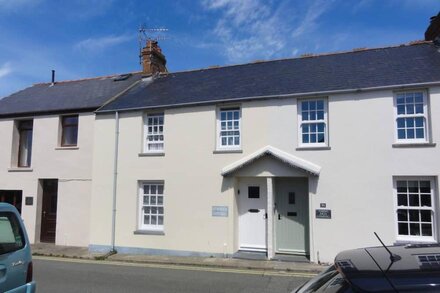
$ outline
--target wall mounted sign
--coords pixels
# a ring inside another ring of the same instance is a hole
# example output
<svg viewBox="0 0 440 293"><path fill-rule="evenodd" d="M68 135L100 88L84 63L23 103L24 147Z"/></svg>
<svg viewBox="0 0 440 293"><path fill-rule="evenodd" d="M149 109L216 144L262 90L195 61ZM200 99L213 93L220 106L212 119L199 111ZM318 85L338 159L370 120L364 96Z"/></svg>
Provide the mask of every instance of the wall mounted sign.
<svg viewBox="0 0 440 293"><path fill-rule="evenodd" d="M30 206L34 205L33 204L33 197L25 197L25 205Z"/></svg>
<svg viewBox="0 0 440 293"><path fill-rule="evenodd" d="M316 218L325 219L331 219L331 210L327 209L316 209Z"/></svg>
<svg viewBox="0 0 440 293"><path fill-rule="evenodd" d="M228 217L228 206L212 206L212 216L215 217Z"/></svg>

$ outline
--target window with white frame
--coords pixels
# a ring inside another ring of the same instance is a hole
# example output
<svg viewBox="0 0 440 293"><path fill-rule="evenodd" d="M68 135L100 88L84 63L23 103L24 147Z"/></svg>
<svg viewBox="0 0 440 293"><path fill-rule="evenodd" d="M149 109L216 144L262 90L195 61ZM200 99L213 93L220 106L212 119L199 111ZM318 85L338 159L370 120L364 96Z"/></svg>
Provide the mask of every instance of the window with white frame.
<svg viewBox="0 0 440 293"><path fill-rule="evenodd" d="M140 204L139 229L144 230L163 230L164 222L164 184L162 183L141 182L140 187Z"/></svg>
<svg viewBox="0 0 440 293"><path fill-rule="evenodd" d="M164 114L163 113L159 114L150 114L146 115L144 123L145 142L144 151L147 152L162 152L164 148Z"/></svg>
<svg viewBox="0 0 440 293"><path fill-rule="evenodd" d="M223 108L219 110L218 125L218 148L224 149L239 148L241 143L241 135L240 124L241 117L240 108Z"/></svg>
<svg viewBox="0 0 440 293"><path fill-rule="evenodd" d="M434 184L433 180L427 179L415 179L399 179L395 180L396 198L397 207L396 211L397 215L397 236L398 240L409 241L435 241L435 221L436 215L434 197Z"/></svg>
<svg viewBox="0 0 440 293"><path fill-rule="evenodd" d="M301 100L299 103L299 109L298 113L299 123L299 146L328 146L328 140L327 135L328 131L327 122L327 103L326 99L311 99L309 100Z"/></svg>
<svg viewBox="0 0 440 293"><path fill-rule="evenodd" d="M415 92L403 92L395 94L396 122L396 130L397 142L401 143L428 142L428 109L426 92L422 91L417 91Z"/></svg>

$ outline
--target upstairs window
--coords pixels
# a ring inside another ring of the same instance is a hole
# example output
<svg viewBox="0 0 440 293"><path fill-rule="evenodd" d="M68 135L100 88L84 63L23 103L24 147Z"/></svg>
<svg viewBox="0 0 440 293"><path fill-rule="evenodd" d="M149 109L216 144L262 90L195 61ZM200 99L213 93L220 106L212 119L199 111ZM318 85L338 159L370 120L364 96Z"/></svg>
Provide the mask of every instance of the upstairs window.
<svg viewBox="0 0 440 293"><path fill-rule="evenodd" d="M78 115L70 115L68 116L62 116L61 119L62 134L61 137L61 146L66 147L73 146L77 146L78 134Z"/></svg>
<svg viewBox="0 0 440 293"><path fill-rule="evenodd" d="M162 113L160 114L148 114L145 119L145 124L144 128L145 136L145 141L144 152L163 152L164 148L164 114Z"/></svg>
<svg viewBox="0 0 440 293"><path fill-rule="evenodd" d="M33 124L33 120L23 120L18 122L19 143L18 156L18 167L30 167L31 165L32 150Z"/></svg>
<svg viewBox="0 0 440 293"><path fill-rule="evenodd" d="M299 141L299 146L301 147L328 146L328 139L327 135L328 131L327 122L327 103L326 99L314 99L312 100L303 100L299 102L299 129L298 133L300 134Z"/></svg>
<svg viewBox="0 0 440 293"><path fill-rule="evenodd" d="M419 143L428 142L428 110L426 93L422 91L415 92L396 93L395 98L396 124L397 142L402 143Z"/></svg>
<svg viewBox="0 0 440 293"><path fill-rule="evenodd" d="M218 149L236 149L240 148L241 142L240 132L241 122L240 124L241 117L240 108L224 108L219 110L218 129Z"/></svg>

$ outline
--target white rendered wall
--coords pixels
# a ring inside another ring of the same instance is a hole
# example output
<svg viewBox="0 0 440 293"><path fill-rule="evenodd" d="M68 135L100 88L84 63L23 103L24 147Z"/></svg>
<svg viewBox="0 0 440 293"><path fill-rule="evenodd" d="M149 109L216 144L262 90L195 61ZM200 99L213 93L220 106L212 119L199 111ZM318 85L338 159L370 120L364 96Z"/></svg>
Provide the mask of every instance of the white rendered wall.
<svg viewBox="0 0 440 293"><path fill-rule="evenodd" d="M231 177L223 178L220 174L222 168L268 145L278 148L322 167L320 178L310 178L311 245L312 261L331 262L337 252L346 249L379 244L372 232L377 232L388 245L396 242L396 232L394 215L393 176L439 176L440 154L437 146L429 147L393 148L395 127L393 101L393 91L387 91L328 96L330 150L298 150L297 98L245 102L241 103L242 115L242 153L214 154L216 131L216 105L169 109L165 110L165 157L142 157L138 155L142 150L142 112L121 113L120 132L116 230L116 246L218 253L233 253L236 249L237 226L234 190L235 179ZM114 130L115 122L112 115L98 115L96 123L94 161L91 233L91 245L110 245ZM138 200L138 180L165 180L165 235L133 235L137 228ZM430 106L433 143L439 139L440 111L440 88L431 88L430 93ZM325 203L332 212L332 219L315 219L314 210L320 208L320 203ZM211 217L211 208L215 205L229 206L229 218Z"/></svg>

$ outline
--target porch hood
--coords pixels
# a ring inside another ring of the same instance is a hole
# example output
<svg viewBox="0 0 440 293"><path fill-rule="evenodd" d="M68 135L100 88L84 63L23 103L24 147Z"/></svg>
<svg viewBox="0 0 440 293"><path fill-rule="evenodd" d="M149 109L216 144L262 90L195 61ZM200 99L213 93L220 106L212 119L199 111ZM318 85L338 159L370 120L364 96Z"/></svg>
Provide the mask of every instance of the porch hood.
<svg viewBox="0 0 440 293"><path fill-rule="evenodd" d="M267 155L271 156L276 159L294 168L300 169L315 176L319 176L321 167L317 165L305 160L292 155L288 153L271 146L267 146L229 165L223 168L221 172L221 176L227 176L244 167Z"/></svg>

